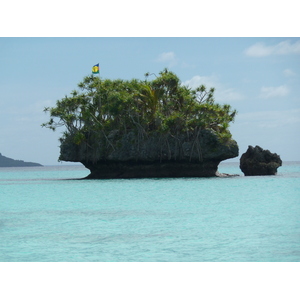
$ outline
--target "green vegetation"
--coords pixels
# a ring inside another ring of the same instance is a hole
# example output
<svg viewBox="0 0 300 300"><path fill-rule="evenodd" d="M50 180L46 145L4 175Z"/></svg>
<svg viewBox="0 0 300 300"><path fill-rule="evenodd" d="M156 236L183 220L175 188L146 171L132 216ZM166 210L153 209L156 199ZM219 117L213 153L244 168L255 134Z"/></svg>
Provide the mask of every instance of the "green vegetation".
<svg viewBox="0 0 300 300"><path fill-rule="evenodd" d="M175 136L184 133L196 133L203 129L212 129L224 143L232 137L228 129L229 123L234 121L236 110L232 110L229 104L221 105L214 102L214 88L208 89L203 84L195 89L182 85L178 77L172 72L166 69L150 80L150 74L145 74L146 78L144 81L135 79L129 80L112 80L108 79L102 80L98 77L93 75L85 77L78 85L79 90L72 91L70 95L58 101L55 107L47 107L44 111L50 113L50 121L41 125L53 130L63 125L66 129L60 142L67 139L78 145L85 141L90 141L96 138L106 139L108 146L110 142L109 133L116 132L120 136L134 130L138 137L144 137L154 132Z"/></svg>

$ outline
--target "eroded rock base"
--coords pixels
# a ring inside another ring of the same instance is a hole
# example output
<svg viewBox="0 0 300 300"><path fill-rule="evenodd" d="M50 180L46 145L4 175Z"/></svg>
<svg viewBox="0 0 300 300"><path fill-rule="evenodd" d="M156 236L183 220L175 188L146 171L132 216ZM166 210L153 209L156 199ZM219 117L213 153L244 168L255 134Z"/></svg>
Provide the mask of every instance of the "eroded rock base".
<svg viewBox="0 0 300 300"><path fill-rule="evenodd" d="M144 163L132 162L98 162L94 164L90 162L82 162L84 166L92 172L85 179L110 179L125 178L123 179L132 178L168 178L191 177L215 177L217 172L219 161L209 161L211 162L199 163L191 163L169 162Z"/></svg>

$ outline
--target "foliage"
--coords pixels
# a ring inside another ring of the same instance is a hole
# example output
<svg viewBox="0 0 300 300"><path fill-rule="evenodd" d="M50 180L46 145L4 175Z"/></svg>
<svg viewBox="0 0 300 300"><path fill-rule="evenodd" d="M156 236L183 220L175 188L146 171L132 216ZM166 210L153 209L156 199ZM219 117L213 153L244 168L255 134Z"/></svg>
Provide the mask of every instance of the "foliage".
<svg viewBox="0 0 300 300"><path fill-rule="evenodd" d="M231 136L228 129L229 123L234 121L236 110L232 110L229 104L221 105L214 102L214 88L208 89L203 84L195 89L182 85L178 77L172 72L165 69L154 79L149 81L149 74L146 74L146 79L142 81L137 79L127 80L119 80L101 79L93 75L85 77L78 85L79 90L72 91L70 95L58 100L55 107L46 107L44 111L50 113L50 120L42 125L53 130L61 126L67 128L61 141L72 136L74 144L79 144L88 136L95 135L107 137L111 131L117 130L120 135L124 134L131 130L135 130L141 135L147 135L152 132L159 132L174 135L202 130L208 128L214 130L221 139L228 140Z"/></svg>

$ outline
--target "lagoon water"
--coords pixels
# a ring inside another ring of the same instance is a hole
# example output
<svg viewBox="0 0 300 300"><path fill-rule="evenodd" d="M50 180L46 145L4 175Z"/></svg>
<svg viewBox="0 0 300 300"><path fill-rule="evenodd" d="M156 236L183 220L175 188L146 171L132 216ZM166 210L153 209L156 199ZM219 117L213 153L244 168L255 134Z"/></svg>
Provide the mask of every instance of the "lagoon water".
<svg viewBox="0 0 300 300"><path fill-rule="evenodd" d="M219 172L241 175L236 177L222 178L135 179L120 180L76 180L88 175L89 171L81 166L62 166L23 168L0 168L0 262L133 262L300 262L300 162L284 162L276 176L262 176L244 177L237 163L221 163Z"/></svg>

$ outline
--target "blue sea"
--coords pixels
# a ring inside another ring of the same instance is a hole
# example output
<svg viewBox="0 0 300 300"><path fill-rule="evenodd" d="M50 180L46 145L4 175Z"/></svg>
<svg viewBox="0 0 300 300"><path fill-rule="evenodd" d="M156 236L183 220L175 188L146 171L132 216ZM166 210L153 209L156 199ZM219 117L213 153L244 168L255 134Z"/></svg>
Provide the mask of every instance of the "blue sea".
<svg viewBox="0 0 300 300"><path fill-rule="evenodd" d="M7 262L300 262L300 162L284 162L276 176L259 176L247 177L242 174L237 163L222 163L219 167L219 172L240 175L235 177L217 178L133 179L101 180L77 180L88 175L90 171L79 165L69 165L19 168L0 168L0 262Z"/></svg>

